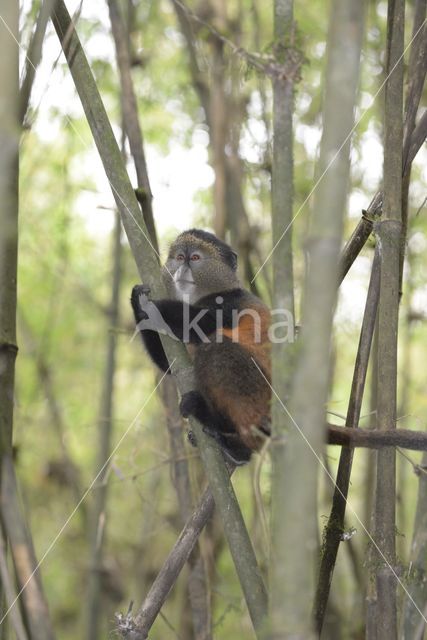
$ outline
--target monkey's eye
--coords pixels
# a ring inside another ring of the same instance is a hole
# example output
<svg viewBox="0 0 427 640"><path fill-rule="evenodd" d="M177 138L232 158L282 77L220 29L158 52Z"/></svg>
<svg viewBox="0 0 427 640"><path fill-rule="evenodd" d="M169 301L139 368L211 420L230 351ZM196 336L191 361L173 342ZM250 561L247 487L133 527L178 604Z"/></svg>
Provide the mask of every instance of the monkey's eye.
<svg viewBox="0 0 427 640"><path fill-rule="evenodd" d="M200 255L196 253L195 253L191 255L191 260L194 261L198 260L200 259Z"/></svg>
<svg viewBox="0 0 427 640"><path fill-rule="evenodd" d="M177 261L183 261L185 260L185 256L181 253L177 255L176 258Z"/></svg>

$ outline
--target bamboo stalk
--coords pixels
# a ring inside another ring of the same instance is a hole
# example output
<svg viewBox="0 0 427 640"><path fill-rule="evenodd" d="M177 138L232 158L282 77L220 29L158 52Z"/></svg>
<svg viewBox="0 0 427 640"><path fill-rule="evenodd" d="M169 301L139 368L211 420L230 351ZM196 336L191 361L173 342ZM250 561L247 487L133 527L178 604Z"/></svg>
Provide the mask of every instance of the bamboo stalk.
<svg viewBox="0 0 427 640"><path fill-rule="evenodd" d="M273 308L286 310L294 322L295 315L292 248L293 195L293 142L294 74L284 74L273 79L273 158L272 181L272 243L275 248L272 258L273 266ZM286 435L288 428L281 404L273 394L271 407L272 423L272 444L270 450L272 459L271 500L271 544L269 577L270 595L269 634L279 636L287 625L287 612L283 605L288 588L286 581L286 549L284 538L288 524L287 515L282 508L284 498L289 489L286 468ZM274 31L276 60L285 69L293 55L297 55L294 45L294 31L293 0L274 0ZM280 389L287 404L291 384L293 352L294 326L287 341L276 345L272 352L272 383L274 388Z"/></svg>
<svg viewBox="0 0 427 640"><path fill-rule="evenodd" d="M109 14L116 52L116 57L120 80L123 121L135 167L140 201L146 226L153 245L158 252L158 243L153 214L152 201L153 197L149 180L144 148L143 134L139 121L136 95L131 73L131 63L129 47L129 40L121 17L117 0L108 0Z"/></svg>
<svg viewBox="0 0 427 640"><path fill-rule="evenodd" d="M318 535L317 526L317 500L318 466L313 463L313 451L320 459L324 442L324 411L328 390L330 359L330 343L338 277L338 263L349 174L349 141L342 147L342 142L352 129L354 108L359 76L359 65L363 27L364 3L350 0L335 0L331 6L322 137L318 170L318 174L323 176L314 194L313 213L310 236L307 244L309 252L309 271L304 292L303 318L298 357L292 387L290 410L295 427L288 430L283 474L287 479L287 488L282 500L282 517L288 521L282 542L286 569L283 576L285 595L282 606L285 623L281 638L303 637L312 638L315 634L311 613L314 595L314 576ZM332 156L334 160L333 171L327 171ZM341 152L335 157L338 148Z"/></svg>
<svg viewBox="0 0 427 640"><path fill-rule="evenodd" d="M382 218L377 224L378 241L381 257L381 288L379 306L378 345L378 399L377 422L378 430L395 429L396 414L397 342L399 297L399 264L401 229L402 176L403 108L403 61L402 57L404 37L404 0L389 0L387 39L387 60L386 71L388 75L385 92L384 139L384 201ZM396 608L395 543L395 504L396 490L395 467L395 451L391 447L378 451L377 464L375 533L376 542L384 557L379 557L376 572L377 598L377 640L392 640L397 637Z"/></svg>

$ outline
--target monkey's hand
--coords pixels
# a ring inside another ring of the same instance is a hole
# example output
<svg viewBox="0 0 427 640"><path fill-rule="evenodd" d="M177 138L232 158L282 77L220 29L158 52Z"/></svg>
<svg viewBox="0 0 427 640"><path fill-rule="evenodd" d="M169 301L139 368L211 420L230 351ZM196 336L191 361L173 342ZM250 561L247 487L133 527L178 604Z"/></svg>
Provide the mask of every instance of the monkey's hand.
<svg viewBox="0 0 427 640"><path fill-rule="evenodd" d="M187 434L187 436L188 440L191 445L192 446L196 448L198 446L196 437L193 431L191 430L189 430Z"/></svg>
<svg viewBox="0 0 427 640"><path fill-rule="evenodd" d="M178 339L164 319L161 312L158 307L159 302L155 303L149 299L150 286L142 284L133 286L131 297L131 301L136 321L136 333L140 331L149 330L168 336L178 341Z"/></svg>
<svg viewBox="0 0 427 640"><path fill-rule="evenodd" d="M131 303L136 317L138 322L141 320L148 318L148 314L147 309L149 302L148 296L149 296L151 290L149 286L143 284L139 284L134 286L132 290L131 299Z"/></svg>

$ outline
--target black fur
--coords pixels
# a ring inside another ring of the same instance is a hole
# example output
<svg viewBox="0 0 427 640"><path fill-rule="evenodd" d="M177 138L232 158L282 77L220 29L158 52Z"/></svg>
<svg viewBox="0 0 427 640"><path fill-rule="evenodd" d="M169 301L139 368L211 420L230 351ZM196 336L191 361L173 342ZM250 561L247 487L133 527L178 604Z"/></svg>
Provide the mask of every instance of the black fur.
<svg viewBox="0 0 427 640"><path fill-rule="evenodd" d="M224 415L216 411L212 411L208 406L205 399L199 391L192 391L183 395L180 405L180 412L183 417L188 417L192 414L203 426L203 431L215 439L231 461L236 464L240 465L249 461L251 456L251 450L242 443L231 421ZM192 431L189 435L189 440L192 445L196 446L196 440Z"/></svg>
<svg viewBox="0 0 427 640"><path fill-rule="evenodd" d="M251 450L242 443L230 419L213 407L209 407L203 395L198 390L183 396L180 407L183 417L193 415L204 427L205 431L215 438L230 459L237 464L242 464L250 460ZM253 371L253 365L248 355L242 352L239 345L231 343L226 337L223 344L212 343L204 344L195 330L189 330L189 343L200 345L195 354L195 376L200 382L201 387L205 386L201 381L203 369L208 375L207 383L212 382L211 370L218 359L223 360L224 356L228 368L234 370L235 384L239 393L252 394L257 392L257 385L250 384L252 376L245 375L245 371ZM190 322L202 311L207 311L198 324L207 337L211 336L216 328L216 312L221 308L223 327L232 328L233 322L233 310L240 310L243 300L251 295L240 288L218 294L213 294L200 299L196 305L188 305ZM184 303L177 300L160 300L154 302L166 323L178 339L183 340ZM158 332L151 330L140 331L144 345L155 364L163 371L170 373L169 365ZM131 302L137 324L142 320L147 318L147 314L140 308L139 295L148 293L146 285L135 285L132 291ZM221 362L219 368L219 374L224 373ZM224 301L217 302L219 294Z"/></svg>

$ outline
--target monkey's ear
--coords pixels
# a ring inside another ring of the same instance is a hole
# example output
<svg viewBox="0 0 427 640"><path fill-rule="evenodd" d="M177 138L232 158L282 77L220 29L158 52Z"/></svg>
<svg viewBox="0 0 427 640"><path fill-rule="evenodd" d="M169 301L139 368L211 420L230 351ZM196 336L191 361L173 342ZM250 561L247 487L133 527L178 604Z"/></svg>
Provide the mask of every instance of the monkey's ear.
<svg viewBox="0 0 427 640"><path fill-rule="evenodd" d="M232 269L235 271L237 269L238 259L238 254L234 251L232 251L232 261L231 259L232 265L231 263Z"/></svg>

